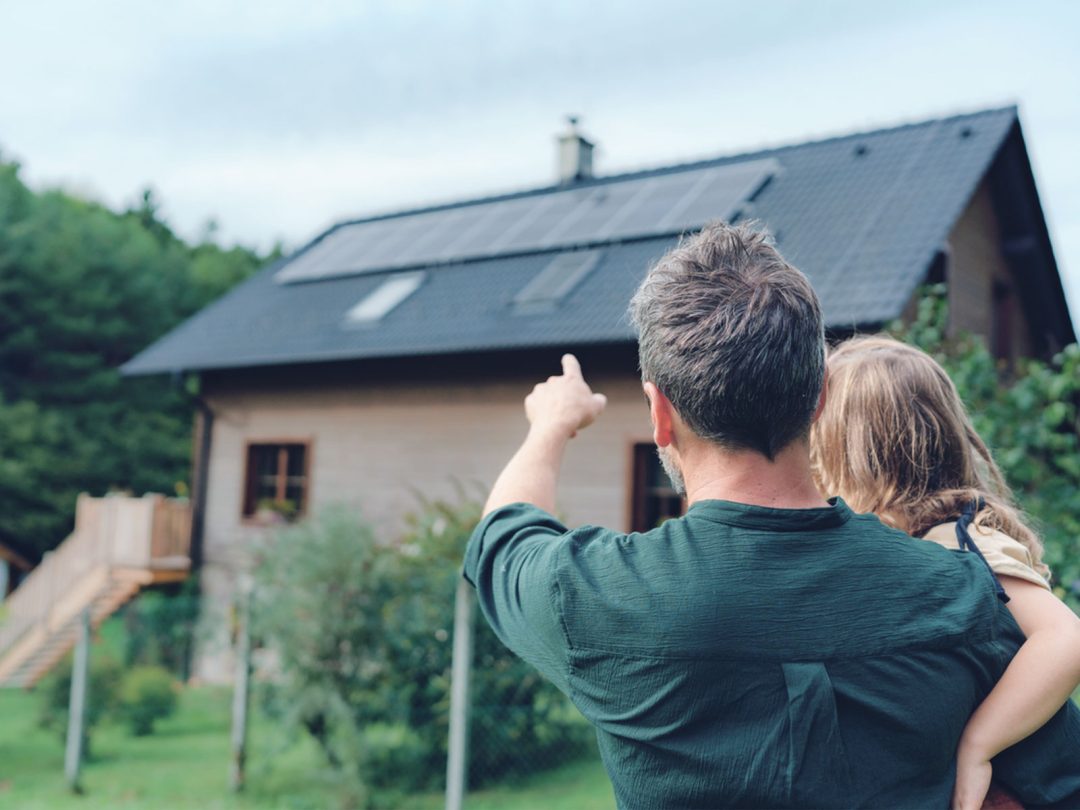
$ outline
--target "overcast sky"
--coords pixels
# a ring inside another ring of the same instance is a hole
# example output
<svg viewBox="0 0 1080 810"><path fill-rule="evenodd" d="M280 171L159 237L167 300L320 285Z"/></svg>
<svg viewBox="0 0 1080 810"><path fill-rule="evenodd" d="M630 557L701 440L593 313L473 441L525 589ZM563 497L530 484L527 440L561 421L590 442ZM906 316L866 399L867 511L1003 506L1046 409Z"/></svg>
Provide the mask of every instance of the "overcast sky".
<svg viewBox="0 0 1080 810"><path fill-rule="evenodd" d="M1017 102L1058 259L1080 322L1080 2L839 2L780 0L645 3L602 0L380 2L175 0L171 4L131 0L0 2L0 153L23 163L25 178L35 187L60 185L120 208L151 185L163 201L165 217L183 234L197 238L210 218L220 223L219 240L267 247L278 239L295 248L333 221L396 208L549 183L554 175L554 140L566 112L583 115L585 132L598 141L597 170L610 173Z"/></svg>

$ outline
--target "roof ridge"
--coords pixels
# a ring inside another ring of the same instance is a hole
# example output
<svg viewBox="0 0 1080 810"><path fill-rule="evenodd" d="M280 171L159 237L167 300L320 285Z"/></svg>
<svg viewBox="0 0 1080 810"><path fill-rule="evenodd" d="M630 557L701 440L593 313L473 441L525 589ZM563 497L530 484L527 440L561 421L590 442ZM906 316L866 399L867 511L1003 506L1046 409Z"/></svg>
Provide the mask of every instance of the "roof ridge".
<svg viewBox="0 0 1080 810"><path fill-rule="evenodd" d="M711 165L734 162L767 156L792 149L815 146L957 121L962 119L980 117L1009 112L1018 117L1019 111L1016 102L999 106L984 108L926 119L912 120L882 127L814 137L806 140L765 145L753 149L728 154L703 157L671 164L646 166L571 184L549 184L490 194L482 196L394 210L337 221L308 242L312 243L342 227L476 205L500 202L572 189L588 188L650 176L690 170Z"/></svg>

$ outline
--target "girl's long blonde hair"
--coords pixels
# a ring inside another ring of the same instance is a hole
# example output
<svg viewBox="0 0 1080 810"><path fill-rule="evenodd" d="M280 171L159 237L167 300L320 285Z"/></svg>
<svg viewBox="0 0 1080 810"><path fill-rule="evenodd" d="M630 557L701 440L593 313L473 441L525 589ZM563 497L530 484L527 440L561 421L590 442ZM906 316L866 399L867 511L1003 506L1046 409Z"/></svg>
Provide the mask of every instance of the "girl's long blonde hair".
<svg viewBox="0 0 1080 810"><path fill-rule="evenodd" d="M958 392L943 368L925 352L887 336L848 339L829 354L826 405L811 430L811 452L815 476L823 494L841 496L855 511L876 513L883 521L917 537L939 523L955 520L969 503L981 496L987 507L975 521L980 528L999 530L1027 546L1038 573L1048 576L1049 570L1042 561L1042 544L1015 507L1012 494L986 445L973 428Z"/></svg>

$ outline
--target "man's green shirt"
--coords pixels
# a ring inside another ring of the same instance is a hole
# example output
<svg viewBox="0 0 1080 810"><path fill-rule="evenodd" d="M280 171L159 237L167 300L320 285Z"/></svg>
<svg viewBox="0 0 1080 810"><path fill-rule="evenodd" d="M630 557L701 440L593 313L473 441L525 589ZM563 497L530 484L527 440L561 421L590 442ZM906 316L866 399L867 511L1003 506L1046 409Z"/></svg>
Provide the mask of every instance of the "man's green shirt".
<svg viewBox="0 0 1080 810"><path fill-rule="evenodd" d="M570 531L553 516L528 504L516 504L496 510L476 528L466 551L465 576L476 588L481 609L501 641L553 681L595 726L602 755L620 808L815 807L947 807L952 793L955 748L967 719L1001 674L1023 637L994 592L991 575L975 554L953 552L886 527L871 515L856 515L838 498L826 509L782 510L718 501L697 502L686 515L643 534L621 534L589 525ZM1044 729L995 759L995 776L1030 805L1080 806L1080 715L1066 706Z"/></svg>

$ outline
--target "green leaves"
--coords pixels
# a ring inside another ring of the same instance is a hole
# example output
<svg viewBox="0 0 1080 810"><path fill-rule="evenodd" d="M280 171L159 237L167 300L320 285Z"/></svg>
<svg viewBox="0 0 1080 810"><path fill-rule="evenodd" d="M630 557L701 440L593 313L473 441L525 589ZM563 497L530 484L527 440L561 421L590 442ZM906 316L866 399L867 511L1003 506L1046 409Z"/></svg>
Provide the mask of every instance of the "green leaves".
<svg viewBox="0 0 1080 810"><path fill-rule="evenodd" d="M966 334L945 339L946 309L944 287L928 288L919 304L914 323L892 327L899 337L931 353L949 372L971 414L975 427L989 446L1022 507L1038 529L1045 546L1045 560L1053 572L1056 591L1075 609L1080 608L1080 441L1078 411L1080 404L1080 347L1072 343L1048 362L1023 360L1014 368L999 367L981 339Z"/></svg>
<svg viewBox="0 0 1080 810"><path fill-rule="evenodd" d="M0 536L40 552L55 547L70 531L76 495L83 490L99 496L111 488L172 493L187 478L192 416L189 400L167 378L124 380L117 366L250 273L261 263L260 257L242 247L224 250L208 242L192 247L177 238L157 216L153 195L145 195L141 208L120 214L59 191L32 192L21 182L16 164L0 162L0 442L6 460L0 470Z"/></svg>
<svg viewBox="0 0 1080 810"><path fill-rule="evenodd" d="M313 519L281 529L260 552L256 577L255 630L277 654L282 676L269 701L270 709L285 721L306 729L322 746L338 778L353 778L358 794L372 788L371 802L390 790L434 789L445 773L455 590L466 543L480 517L480 504L464 499L459 503L422 501L417 512L406 517L407 533L395 542L380 542L357 513L341 505L324 511ZM477 786L505 777L552 767L580 754L593 736L589 726L561 693L502 645L483 620L475 625L470 785Z"/></svg>

